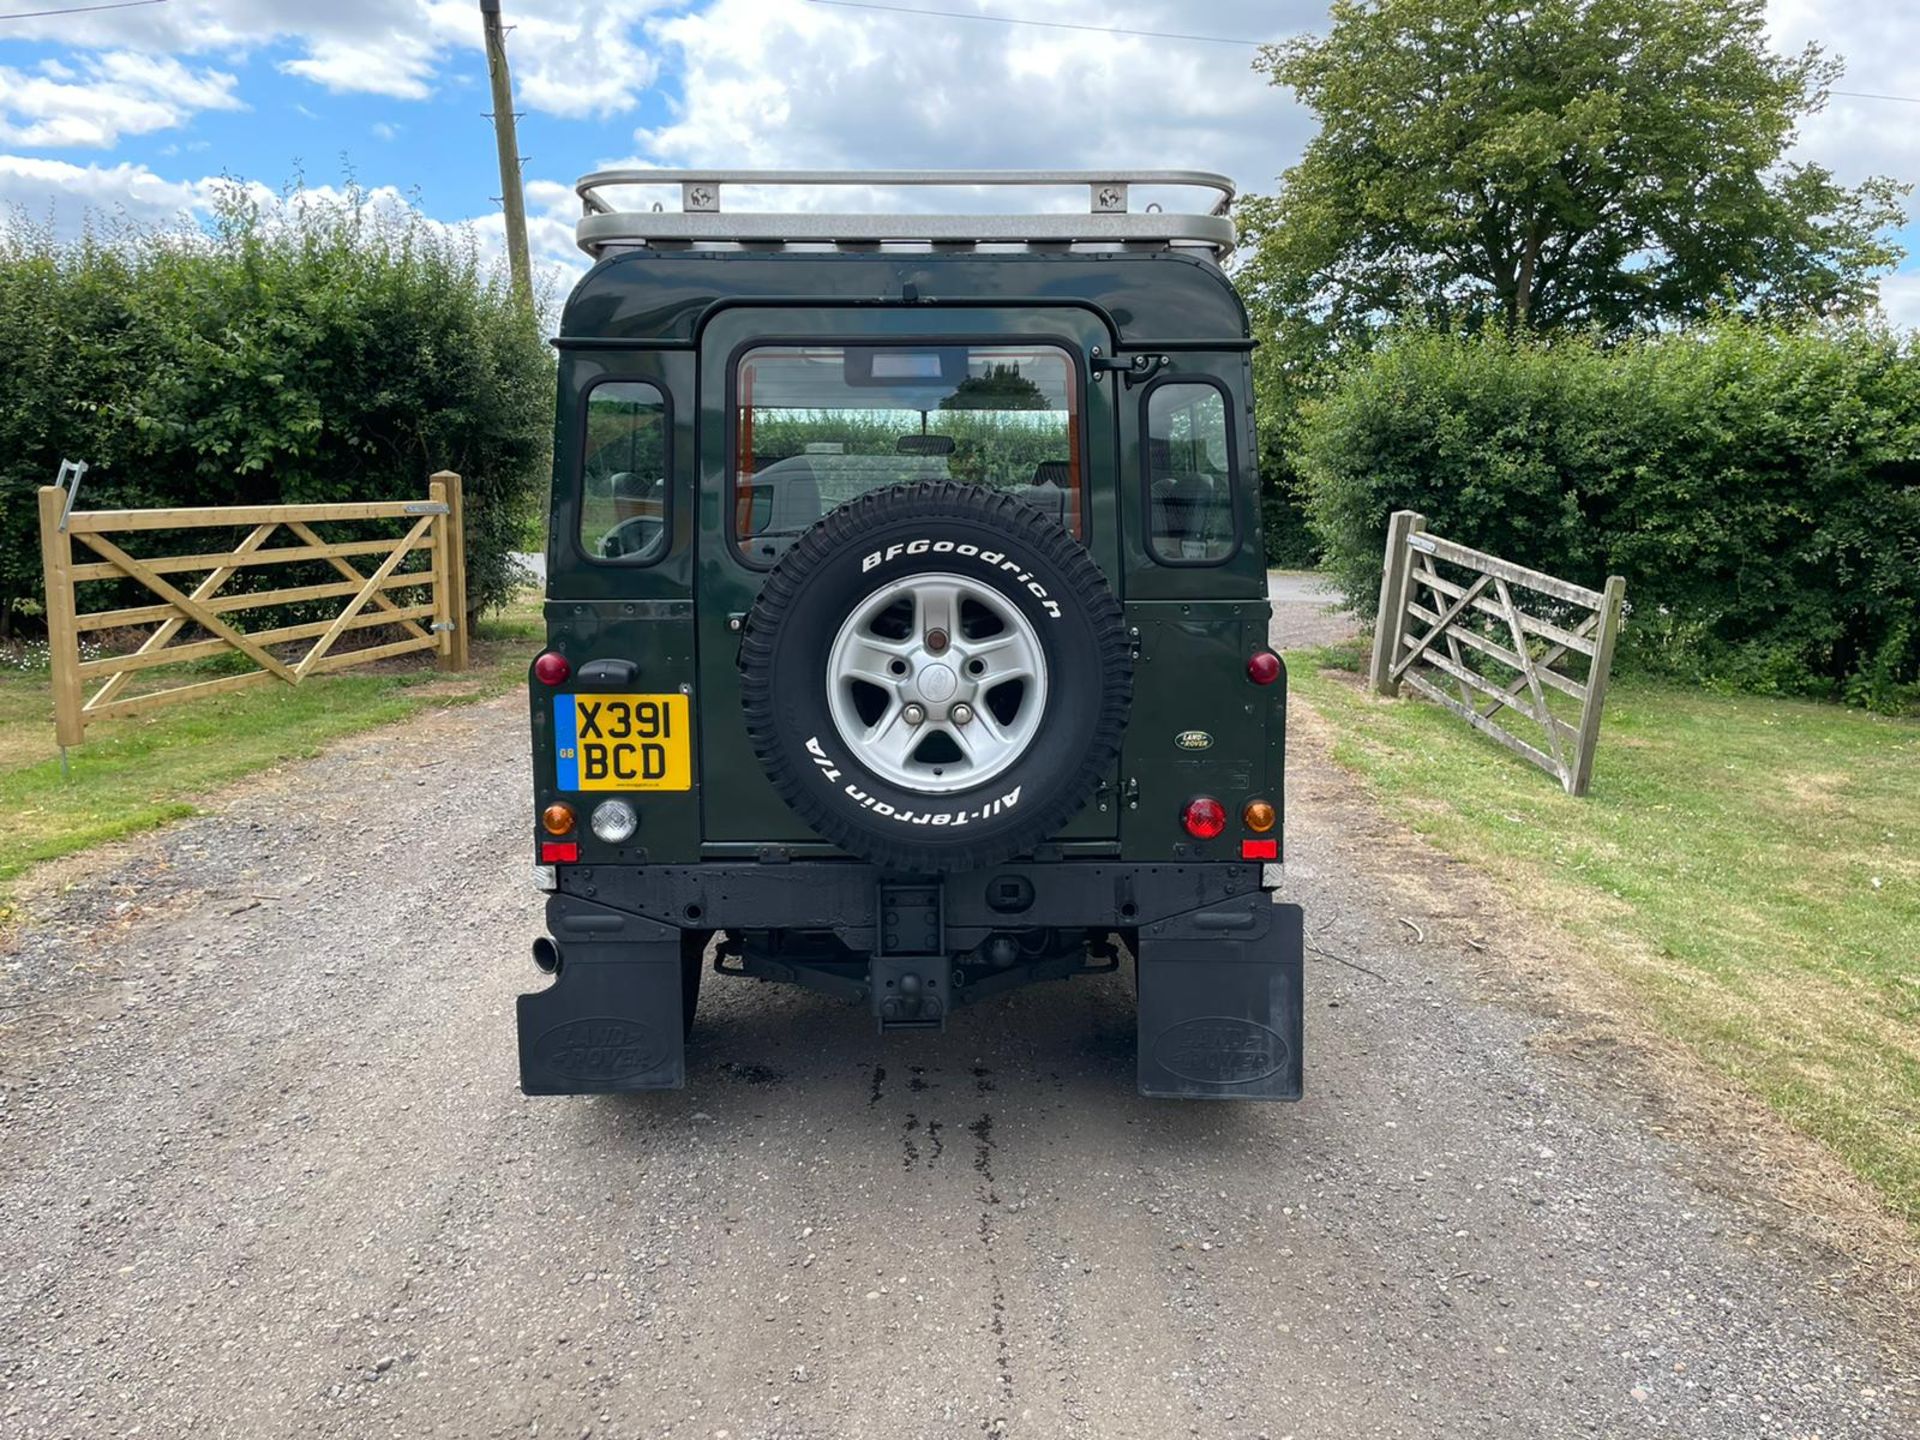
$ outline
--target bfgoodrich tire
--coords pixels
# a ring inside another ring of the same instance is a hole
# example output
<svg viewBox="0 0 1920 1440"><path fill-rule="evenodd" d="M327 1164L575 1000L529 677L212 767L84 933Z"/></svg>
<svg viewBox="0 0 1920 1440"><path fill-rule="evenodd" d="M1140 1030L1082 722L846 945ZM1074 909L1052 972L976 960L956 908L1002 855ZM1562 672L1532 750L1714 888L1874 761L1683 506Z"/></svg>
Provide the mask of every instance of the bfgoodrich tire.
<svg viewBox="0 0 1920 1440"><path fill-rule="evenodd" d="M833 511L798 540L771 572L749 617L740 652L746 725L756 753L777 790L807 824L829 842L892 871L938 872L987 867L1031 850L1084 808L1118 753L1132 696L1130 652L1119 605L1084 548L1052 518L1010 495L950 481L875 491Z"/></svg>

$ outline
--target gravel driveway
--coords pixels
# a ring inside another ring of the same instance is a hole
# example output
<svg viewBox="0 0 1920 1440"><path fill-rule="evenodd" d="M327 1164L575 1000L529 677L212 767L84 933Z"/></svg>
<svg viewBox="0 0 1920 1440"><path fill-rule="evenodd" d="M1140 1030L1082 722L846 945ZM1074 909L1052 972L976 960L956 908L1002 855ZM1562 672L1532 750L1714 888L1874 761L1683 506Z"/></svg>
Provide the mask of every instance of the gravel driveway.
<svg viewBox="0 0 1920 1440"><path fill-rule="evenodd" d="M1479 923L1441 898L1419 912L1387 897L1372 869L1382 825L1329 768L1306 727L1295 755L1287 884L1311 930L1308 1099L1298 1106L1181 1105L1133 1093L1131 1000L1118 977L1043 988L961 1013L944 1036L877 1036L869 1019L811 993L708 978L685 1093L530 1102L515 1089L512 997L537 979L524 957L542 910L526 871L525 703L512 698L360 739L231 793L222 810L68 870L27 898L37 918L0 945L0 1434L325 1436L1076 1437L1914 1436L1920 1429L1903 1359L1835 1290L1839 1263L1767 1224L1763 1206L1725 1197L1700 1153L1659 1135L1598 1062L1545 1043L1554 1026L1486 983L1501 955L1444 940Z"/></svg>

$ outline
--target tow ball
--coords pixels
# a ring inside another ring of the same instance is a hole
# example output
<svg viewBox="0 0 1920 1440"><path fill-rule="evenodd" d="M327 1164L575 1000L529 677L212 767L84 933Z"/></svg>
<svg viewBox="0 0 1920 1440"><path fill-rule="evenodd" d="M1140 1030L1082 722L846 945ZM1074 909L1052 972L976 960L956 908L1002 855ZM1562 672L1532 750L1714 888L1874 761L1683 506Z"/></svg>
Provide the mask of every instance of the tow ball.
<svg viewBox="0 0 1920 1440"><path fill-rule="evenodd" d="M944 957L924 957L876 958L871 959L871 992L880 1030L943 1029L950 1003L953 967Z"/></svg>

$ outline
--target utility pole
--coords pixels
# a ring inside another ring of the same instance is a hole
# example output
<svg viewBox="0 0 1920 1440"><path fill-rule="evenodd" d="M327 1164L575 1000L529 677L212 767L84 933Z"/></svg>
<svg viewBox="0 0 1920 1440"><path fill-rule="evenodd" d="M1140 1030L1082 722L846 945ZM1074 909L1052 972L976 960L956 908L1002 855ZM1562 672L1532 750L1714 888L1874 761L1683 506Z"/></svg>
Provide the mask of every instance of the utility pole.
<svg viewBox="0 0 1920 1440"><path fill-rule="evenodd" d="M480 0L491 83L494 128L497 146L508 252L513 290L529 314L532 310L532 288L522 180L510 75L508 67L500 0Z"/></svg>

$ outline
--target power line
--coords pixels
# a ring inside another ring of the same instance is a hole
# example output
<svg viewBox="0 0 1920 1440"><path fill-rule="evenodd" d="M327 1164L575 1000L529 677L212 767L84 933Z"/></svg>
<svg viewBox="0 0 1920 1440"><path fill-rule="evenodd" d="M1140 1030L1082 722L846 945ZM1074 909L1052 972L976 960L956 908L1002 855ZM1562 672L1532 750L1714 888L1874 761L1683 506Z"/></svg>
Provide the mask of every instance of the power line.
<svg viewBox="0 0 1920 1440"><path fill-rule="evenodd" d="M33 18L41 18L115 10L167 3L167 0L114 0L114 3L106 3L59 8L28 12L15 12L0 14L0 20L11 20Z"/></svg>
<svg viewBox="0 0 1920 1440"><path fill-rule="evenodd" d="M980 21L1050 29L1242 46L1252 48L1267 43L1231 37L1172 32L1163 32L1079 23L1031 19L980 13L922 9L899 5L877 3L873 0L811 0L817 4L928 17Z"/></svg>
<svg viewBox="0 0 1920 1440"><path fill-rule="evenodd" d="M1840 97L1898 102L1903 103L1920 104L1920 97L1840 90L1829 90L1828 95Z"/></svg>
<svg viewBox="0 0 1920 1440"><path fill-rule="evenodd" d="M815 4L935 18L967 20L1009 25L1124 36L1228 45L1256 49L1272 42L1233 37L1157 31L1082 23L1043 20L983 13L918 8L869 0L809 0ZM1920 104L1920 97L1834 89L1826 92L1833 97Z"/></svg>

